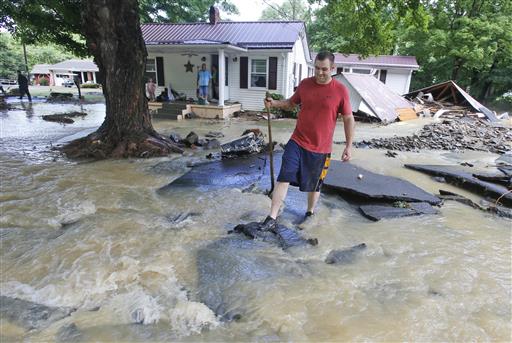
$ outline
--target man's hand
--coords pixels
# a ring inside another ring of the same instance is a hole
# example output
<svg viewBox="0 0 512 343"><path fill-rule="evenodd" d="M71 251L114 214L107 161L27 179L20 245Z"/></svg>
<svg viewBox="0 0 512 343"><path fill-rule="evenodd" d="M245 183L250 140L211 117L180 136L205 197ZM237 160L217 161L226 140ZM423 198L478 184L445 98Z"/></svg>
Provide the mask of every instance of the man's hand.
<svg viewBox="0 0 512 343"><path fill-rule="evenodd" d="M349 161L351 157L351 152L354 133L355 120L351 112L350 114L343 115L344 129L346 141L346 146L343 152L342 157L342 161Z"/></svg>
<svg viewBox="0 0 512 343"><path fill-rule="evenodd" d="M273 103L273 99L268 97L267 96L264 100L264 104L266 109L270 109L274 105Z"/></svg>
<svg viewBox="0 0 512 343"><path fill-rule="evenodd" d="M349 161L351 157L351 146L346 146L342 154L342 161Z"/></svg>

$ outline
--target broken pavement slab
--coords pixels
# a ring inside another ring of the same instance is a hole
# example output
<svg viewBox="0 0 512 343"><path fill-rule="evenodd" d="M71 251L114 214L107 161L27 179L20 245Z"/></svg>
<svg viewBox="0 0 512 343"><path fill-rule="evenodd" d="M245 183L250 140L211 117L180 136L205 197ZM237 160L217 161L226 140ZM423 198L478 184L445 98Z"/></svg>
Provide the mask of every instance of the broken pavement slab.
<svg viewBox="0 0 512 343"><path fill-rule="evenodd" d="M440 190L440 197L444 200L450 200L458 202L486 212L497 214L499 216L508 218L512 219L512 209L501 206L496 206L492 205L487 207L474 202L470 199L458 194L444 190Z"/></svg>
<svg viewBox="0 0 512 343"><path fill-rule="evenodd" d="M508 175L504 172L498 169L499 173L473 173L472 175L477 178L483 181L486 181L501 184L507 187L512 188L512 176Z"/></svg>
<svg viewBox="0 0 512 343"><path fill-rule="evenodd" d="M383 219L395 218L419 215L426 214L437 214L440 212L438 210L432 207L429 203L423 202L413 202L409 203L406 203L407 207L396 207L388 205L363 205L359 207L363 215L371 220L376 221Z"/></svg>
<svg viewBox="0 0 512 343"><path fill-rule="evenodd" d="M268 175L268 163L266 154L258 154L234 159L225 159L218 161L203 163L195 167L190 171L175 180L163 189L175 187L199 187L203 186L214 187L245 188L250 186L255 183L259 183L260 180L263 181L264 175ZM280 165L281 155L279 154L273 158L276 163L279 160Z"/></svg>
<svg viewBox="0 0 512 343"><path fill-rule="evenodd" d="M250 240L241 235L229 235L198 249L196 260L198 299L212 310L222 320L226 321L242 319L251 312L245 306L247 297L257 297L276 289L274 283L283 278L303 278L313 276L314 268L310 265L295 261L282 251L275 251L269 254L272 245L261 240Z"/></svg>
<svg viewBox="0 0 512 343"><path fill-rule="evenodd" d="M433 205L439 205L442 201L430 193L426 192L407 181L397 178L374 173L346 162L332 160L324 185L325 189L341 195L355 195L364 199L367 206L369 200L376 203L372 205L380 205L384 202L402 201L407 202L426 202ZM237 188L246 189L250 187L264 190L270 188L268 158L267 154L258 154L236 159L224 159L220 161L206 163L199 165L159 190L160 193L172 193L173 188L190 187L206 187L206 189L225 188ZM286 200L285 215L291 214L302 218L305 208L304 200L301 193L293 186L289 191ZM281 162L282 152L276 151L274 157L275 170L279 170ZM406 214L411 215L420 214L421 207L417 207L414 213L407 209L395 212L400 212L402 216ZM432 208L425 208L424 214L430 214L434 212ZM357 177L362 174L362 180Z"/></svg>
<svg viewBox="0 0 512 343"><path fill-rule="evenodd" d="M330 165L328 174L324 181L323 187L343 193L377 201L395 201L418 202L426 202L433 205L440 205L442 200L405 180L395 177L378 174L367 170L350 163L332 160Z"/></svg>
<svg viewBox="0 0 512 343"><path fill-rule="evenodd" d="M328 255L325 260L325 264L331 264L340 265L349 264L355 262L360 253L367 248L365 242L360 244L356 245L346 249L336 250L332 250Z"/></svg>
<svg viewBox="0 0 512 343"><path fill-rule="evenodd" d="M76 309L68 307L53 307L40 304L25 300L0 295L0 316L2 320L6 320L29 330L38 329L49 326L52 323L60 320L71 315Z"/></svg>
<svg viewBox="0 0 512 343"><path fill-rule="evenodd" d="M429 165L405 164L404 166L407 168L426 173L430 175L441 176L449 183L454 184L466 189L478 192L480 195L492 197L495 200L501 197L500 201L507 206L512 207L512 194L506 187L489 182L481 180L473 176L471 172L466 171L459 166L443 165Z"/></svg>

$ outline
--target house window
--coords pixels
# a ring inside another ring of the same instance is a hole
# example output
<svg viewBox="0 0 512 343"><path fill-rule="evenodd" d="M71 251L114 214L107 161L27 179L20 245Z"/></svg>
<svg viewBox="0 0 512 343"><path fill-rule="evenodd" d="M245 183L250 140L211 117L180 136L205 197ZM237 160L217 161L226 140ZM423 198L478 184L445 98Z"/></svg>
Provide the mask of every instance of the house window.
<svg viewBox="0 0 512 343"><path fill-rule="evenodd" d="M380 75L379 80L383 83L387 82L386 81L387 74L387 70L380 70Z"/></svg>
<svg viewBox="0 0 512 343"><path fill-rule="evenodd" d="M352 71L353 73L366 74L371 74L371 70L369 69L361 69L353 68Z"/></svg>
<svg viewBox="0 0 512 343"><path fill-rule="evenodd" d="M251 59L250 80L250 86L252 87L267 88L267 59Z"/></svg>
<svg viewBox="0 0 512 343"><path fill-rule="evenodd" d="M157 83L156 60L153 58L148 58L146 62L145 79L146 83L150 78L156 83Z"/></svg>
<svg viewBox="0 0 512 343"><path fill-rule="evenodd" d="M350 68L345 68L347 67L343 68L343 72L349 73L350 72Z"/></svg>

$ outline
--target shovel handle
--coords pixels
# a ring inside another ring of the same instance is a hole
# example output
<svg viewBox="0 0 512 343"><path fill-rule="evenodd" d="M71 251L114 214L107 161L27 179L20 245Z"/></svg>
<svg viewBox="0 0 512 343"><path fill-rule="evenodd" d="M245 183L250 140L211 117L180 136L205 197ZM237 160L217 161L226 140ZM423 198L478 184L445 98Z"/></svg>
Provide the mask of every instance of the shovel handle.
<svg viewBox="0 0 512 343"><path fill-rule="evenodd" d="M269 137L269 146L268 148L269 152L270 166L271 188L269 192L269 196L271 195L274 189L274 173L273 148L273 144L271 126L271 117L270 108L266 106L267 114L268 131ZM265 97L266 95L266 99L271 97L270 93L267 91Z"/></svg>

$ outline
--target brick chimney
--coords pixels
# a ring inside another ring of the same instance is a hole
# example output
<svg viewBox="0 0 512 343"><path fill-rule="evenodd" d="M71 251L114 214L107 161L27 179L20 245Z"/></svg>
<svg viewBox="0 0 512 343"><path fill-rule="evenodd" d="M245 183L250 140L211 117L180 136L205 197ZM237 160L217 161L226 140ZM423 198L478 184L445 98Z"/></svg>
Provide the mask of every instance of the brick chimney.
<svg viewBox="0 0 512 343"><path fill-rule="evenodd" d="M220 14L219 9L213 6L211 6L209 10L209 20L211 25L215 25L216 23L220 21Z"/></svg>

